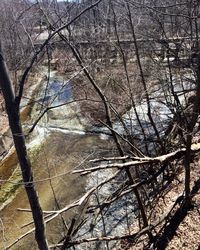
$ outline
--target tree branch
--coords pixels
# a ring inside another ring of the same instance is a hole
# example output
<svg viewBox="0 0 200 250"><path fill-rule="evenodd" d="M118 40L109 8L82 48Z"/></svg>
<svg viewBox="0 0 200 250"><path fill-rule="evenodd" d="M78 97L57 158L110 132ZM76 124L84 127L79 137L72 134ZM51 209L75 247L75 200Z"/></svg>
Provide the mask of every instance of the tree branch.
<svg viewBox="0 0 200 250"><path fill-rule="evenodd" d="M82 175L86 175L99 170L114 168L121 169L128 167L137 166L148 164L162 163L162 164L173 160L182 156L185 155L186 151L186 147L179 149L171 153L170 153L156 157L147 157L141 158L137 157L135 158L136 160L129 161L127 162L119 163L103 164L92 168L76 170L71 173L76 174L78 173ZM193 144L191 147L191 152L195 153L199 151L200 151L200 143L196 144ZM123 157L118 157L117 159L121 160L125 158Z"/></svg>

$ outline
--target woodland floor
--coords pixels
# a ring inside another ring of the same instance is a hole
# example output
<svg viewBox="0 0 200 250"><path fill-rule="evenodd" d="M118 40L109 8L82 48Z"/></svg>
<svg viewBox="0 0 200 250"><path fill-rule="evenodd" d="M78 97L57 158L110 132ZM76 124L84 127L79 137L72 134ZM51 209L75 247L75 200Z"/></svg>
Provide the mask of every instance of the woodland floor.
<svg viewBox="0 0 200 250"><path fill-rule="evenodd" d="M187 209L183 208L181 196L183 195L184 183L184 174L182 170L177 178L172 182L165 192L166 192L164 199L163 195L155 202L155 206L153 209L153 214L151 223L153 224L161 217L166 214L166 218L153 232L154 236L156 235L155 239L155 243L149 245L146 237L144 236L138 240L135 246L130 246L125 249L133 250L146 249L155 249L162 250L160 249L173 250L177 249L186 250L200 250L200 160L198 156L191 165L192 170L191 175L192 206ZM133 228L133 232L136 230Z"/></svg>

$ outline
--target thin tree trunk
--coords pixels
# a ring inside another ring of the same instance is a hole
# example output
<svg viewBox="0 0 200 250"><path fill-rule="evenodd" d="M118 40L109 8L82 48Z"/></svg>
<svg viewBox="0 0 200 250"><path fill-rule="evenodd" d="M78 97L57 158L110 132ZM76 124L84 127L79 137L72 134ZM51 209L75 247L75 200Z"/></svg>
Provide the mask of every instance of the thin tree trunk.
<svg viewBox="0 0 200 250"><path fill-rule="evenodd" d="M190 165L191 157L191 147L194 129L199 117L200 111L200 58L199 45L200 47L199 40L199 33L198 26L195 19L195 28L196 42L196 46L195 50L196 58L191 60L192 67L194 71L196 80L196 92L195 99L193 107L191 120L189 122L187 128L187 135L186 148L187 150L185 158L185 165L184 163L185 169L185 202L187 206L191 206L191 189L190 191L191 171Z"/></svg>
<svg viewBox="0 0 200 250"><path fill-rule="evenodd" d="M35 238L37 242L38 246L40 250L45 250L49 249L48 246L45 234L45 228L42 211L37 194L33 181L33 175L31 165L29 160L25 143L25 139L22 128L20 120L20 112L18 106L15 101L15 96L12 85L4 59L2 53L1 46L0 49L0 85L5 100L7 115L8 113L9 125L12 133L13 139L17 154L25 186L26 191L32 212L33 218L35 225Z"/></svg>
<svg viewBox="0 0 200 250"><path fill-rule="evenodd" d="M116 134L113 128L113 124L111 119L111 115L110 106L109 102L106 97L103 93L99 86L98 86L94 80L91 76L87 69L85 68L81 59L75 48L69 43L68 42L66 38L59 34L62 39L69 45L77 61L85 74L89 80L99 96L101 98L104 105L106 115L107 125L111 128L111 132L117 148L121 157L125 156L124 155L124 153L120 143ZM138 204L140 210L143 222L143 227L149 226L148 225L148 221L143 203L138 190L136 188L134 191ZM134 181L129 168L125 168L125 171L128 177L129 181L131 185L134 184ZM151 232L149 230L147 233L149 237L150 240L154 239L153 238L153 236Z"/></svg>
<svg viewBox="0 0 200 250"><path fill-rule="evenodd" d="M136 117L138 123L141 129L143 137L144 137L145 147L146 152L149 156L149 152L147 144L147 140L145 132L141 122L137 111L136 106L134 99L133 90L132 92L130 80L128 72L127 64L124 52L120 43L120 41L117 28L116 17L116 13L115 13L113 5L112 6L113 13L114 19L114 29L117 40L118 45L122 56L123 64L126 76L127 84L128 82L128 87L130 95L132 106L134 110Z"/></svg>
<svg viewBox="0 0 200 250"><path fill-rule="evenodd" d="M131 31L135 48L136 56L139 69L141 79L145 93L146 100L148 112L147 113L148 116L151 124L154 130L156 136L161 147L163 153L165 153L165 149L161 139L155 123L153 119L151 110L149 94L147 88L146 82L145 79L141 62L138 45L137 42L135 31L135 29L133 25L132 16L129 4L127 2L126 4L128 12L128 17L131 29Z"/></svg>

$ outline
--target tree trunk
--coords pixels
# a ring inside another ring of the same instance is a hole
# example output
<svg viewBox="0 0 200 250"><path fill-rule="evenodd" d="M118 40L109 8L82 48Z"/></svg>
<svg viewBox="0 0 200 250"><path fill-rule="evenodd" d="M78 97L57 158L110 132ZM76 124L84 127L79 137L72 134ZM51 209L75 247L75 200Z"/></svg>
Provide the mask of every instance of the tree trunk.
<svg viewBox="0 0 200 250"><path fill-rule="evenodd" d="M28 198L32 212L33 219L35 224L35 236L38 246L40 250L44 250L49 249L48 246L45 234L45 228L42 211L34 184L33 179L33 175L31 165L29 160L25 143L25 136L24 136L20 120L20 112L15 100L15 96L12 85L4 59L2 53L1 46L0 48L0 85L5 100L7 115L8 113L9 125L12 133L13 139L17 154L22 173L24 184L25 182L25 187Z"/></svg>

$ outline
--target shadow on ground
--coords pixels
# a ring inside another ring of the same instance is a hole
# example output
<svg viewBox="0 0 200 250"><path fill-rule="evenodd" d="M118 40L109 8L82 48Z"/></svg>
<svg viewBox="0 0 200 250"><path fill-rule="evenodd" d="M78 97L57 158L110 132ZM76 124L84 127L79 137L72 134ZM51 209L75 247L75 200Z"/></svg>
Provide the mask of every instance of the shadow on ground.
<svg viewBox="0 0 200 250"><path fill-rule="evenodd" d="M145 248L148 249L155 249L164 250L168 246L170 242L176 234L176 232L178 228L181 223L185 218L190 210L191 210L195 207L193 205L189 206L184 204L183 197L184 196L180 196L175 203L174 207L179 204L179 206L175 212L174 211L174 210L167 215L166 221L164 225L154 239L154 243L152 244L150 248ZM200 189L200 178L195 184L193 188L191 193L193 198L195 195ZM200 246L199 246L197 250L200 250Z"/></svg>

